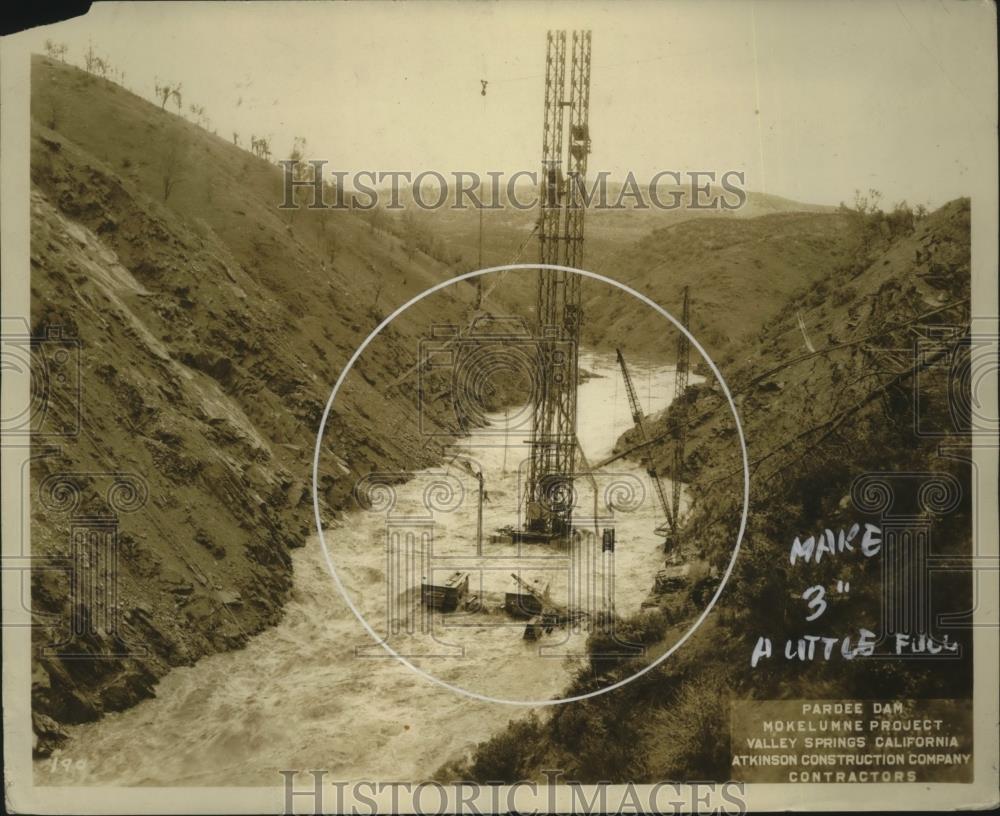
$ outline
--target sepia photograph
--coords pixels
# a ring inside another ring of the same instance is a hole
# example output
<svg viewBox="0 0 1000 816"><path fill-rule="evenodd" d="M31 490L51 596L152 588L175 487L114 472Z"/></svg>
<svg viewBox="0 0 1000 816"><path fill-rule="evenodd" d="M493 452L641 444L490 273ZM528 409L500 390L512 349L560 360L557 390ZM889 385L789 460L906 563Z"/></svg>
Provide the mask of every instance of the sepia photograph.
<svg viewBox="0 0 1000 816"><path fill-rule="evenodd" d="M0 38L2 227L3 722L5 807L12 813L615 813L986 809L999 805L998 539L997 6L979 0L563 2L293 2L97 2L62 21L38 20Z"/></svg>

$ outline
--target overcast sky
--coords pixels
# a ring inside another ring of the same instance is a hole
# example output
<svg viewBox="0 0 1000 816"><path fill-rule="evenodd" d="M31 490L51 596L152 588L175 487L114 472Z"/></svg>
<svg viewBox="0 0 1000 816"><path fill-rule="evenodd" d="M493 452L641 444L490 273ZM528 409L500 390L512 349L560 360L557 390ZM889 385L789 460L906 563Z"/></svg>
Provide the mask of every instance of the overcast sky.
<svg viewBox="0 0 1000 816"><path fill-rule="evenodd" d="M296 134L308 138L309 155L344 170L535 170L540 160L546 28L592 29L591 170L648 177L659 170L744 170L749 189L830 205L853 198L854 188L878 188L888 199L938 204L970 192L970 172L989 163L996 120L995 26L992 3L914 0L853 2L679 0L655 3L313 3L99 4L84 18L19 35L41 45L47 36L69 44L68 61L80 65L88 42L126 73L125 85L151 98L155 78L183 83L184 102L203 105L221 136L269 135L275 155L287 155ZM480 79L488 80L487 96L481 96Z"/></svg>

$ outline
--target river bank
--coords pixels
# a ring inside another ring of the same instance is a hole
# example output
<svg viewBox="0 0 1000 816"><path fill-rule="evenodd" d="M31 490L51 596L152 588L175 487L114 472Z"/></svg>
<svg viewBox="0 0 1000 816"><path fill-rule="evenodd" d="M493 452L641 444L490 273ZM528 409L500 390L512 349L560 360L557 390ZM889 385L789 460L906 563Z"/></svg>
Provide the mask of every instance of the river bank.
<svg viewBox="0 0 1000 816"><path fill-rule="evenodd" d="M251 639L242 650L207 656L193 666L174 669L155 687L156 696L125 712L109 714L100 721L71 728L69 742L51 758L35 762L39 782L55 784L196 785L265 785L277 782L279 769L323 766L338 779L425 779L443 764L468 754L476 745L535 708L475 700L435 685L384 653L363 630L333 583L316 536L293 554L293 586L280 623ZM466 647L462 659L416 658L416 663L439 678L479 694L539 700L556 698L580 667L586 632L550 638L547 656L520 638L523 626L478 615L446 631L450 644ZM386 625L386 550L374 544L385 531L385 517L359 510L346 514L326 535L334 561L352 600L380 633ZM663 556L652 532L658 514L651 490L640 508L618 524L614 598L619 615L638 611ZM595 375L581 385L579 427L583 448L595 459L608 454L623 429L632 425L626 398L612 358L584 355L580 362ZM489 443L498 440L496 423L490 433L479 431L458 444L465 452L481 447L491 498L485 529L500 527L512 510L504 498L517 480L515 455ZM649 413L663 409L670 399L670 369L637 367L640 399ZM458 551L474 538L475 508L467 503L436 529L445 553ZM411 481L395 486L400 506L422 502L425 475L454 474L468 489L475 481L459 464L417 472ZM640 468L628 464L615 475L645 479ZM488 555L502 559L514 555L500 545L488 545ZM554 595L566 588L553 580ZM74 763L67 771L60 762L66 758Z"/></svg>

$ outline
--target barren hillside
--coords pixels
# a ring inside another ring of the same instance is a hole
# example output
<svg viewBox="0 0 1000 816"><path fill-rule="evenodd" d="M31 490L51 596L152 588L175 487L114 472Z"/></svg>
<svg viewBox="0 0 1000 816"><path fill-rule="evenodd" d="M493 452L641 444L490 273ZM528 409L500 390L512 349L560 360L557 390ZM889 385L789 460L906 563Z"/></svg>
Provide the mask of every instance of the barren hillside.
<svg viewBox="0 0 1000 816"><path fill-rule="evenodd" d="M38 621L33 693L42 753L61 738L57 723L86 721L136 702L170 666L189 664L208 652L235 647L278 618L291 584L289 548L302 545L314 527L309 489L315 436L330 389L347 358L390 309L449 274L446 265L348 213L280 212L280 169L111 83L39 56L32 66L32 333L58 337L79 362L79 378L54 391L42 424L32 474L38 506L32 517L32 552L54 566L33 573L33 608ZM321 489L328 518L345 506L356 478L373 470L407 471L435 461L440 441L404 431L416 417L414 388L381 389L416 360L422 330L436 319L465 320L468 289L450 290L393 325L365 354L336 406L327 434L327 457L341 472L324 476ZM79 517L116 512L118 526L117 596L71 592L71 531ZM70 619L80 621L80 633L50 655L48 646L65 640ZM121 490L136 491L130 503L120 504ZM108 658L74 660L67 652ZM98 623L113 613L122 625ZM61 426L70 436L45 436ZM139 656L136 643L152 650Z"/></svg>

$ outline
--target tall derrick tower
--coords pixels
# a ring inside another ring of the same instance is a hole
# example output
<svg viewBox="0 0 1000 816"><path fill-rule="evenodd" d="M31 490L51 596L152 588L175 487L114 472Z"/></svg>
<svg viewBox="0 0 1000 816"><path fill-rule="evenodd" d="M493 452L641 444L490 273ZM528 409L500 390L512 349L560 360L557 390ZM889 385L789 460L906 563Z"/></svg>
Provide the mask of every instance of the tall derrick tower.
<svg viewBox="0 0 1000 816"><path fill-rule="evenodd" d="M530 466L526 493L527 504L526 531L542 538L564 537L571 532L577 447L577 398L579 337L582 317L580 277L574 273L543 268L539 274L537 293L537 343L541 375L533 408ZM548 31L544 106L539 263L580 268L583 258L586 169L590 151L589 118L591 39L590 31L572 31L568 89L566 79L566 31Z"/></svg>

